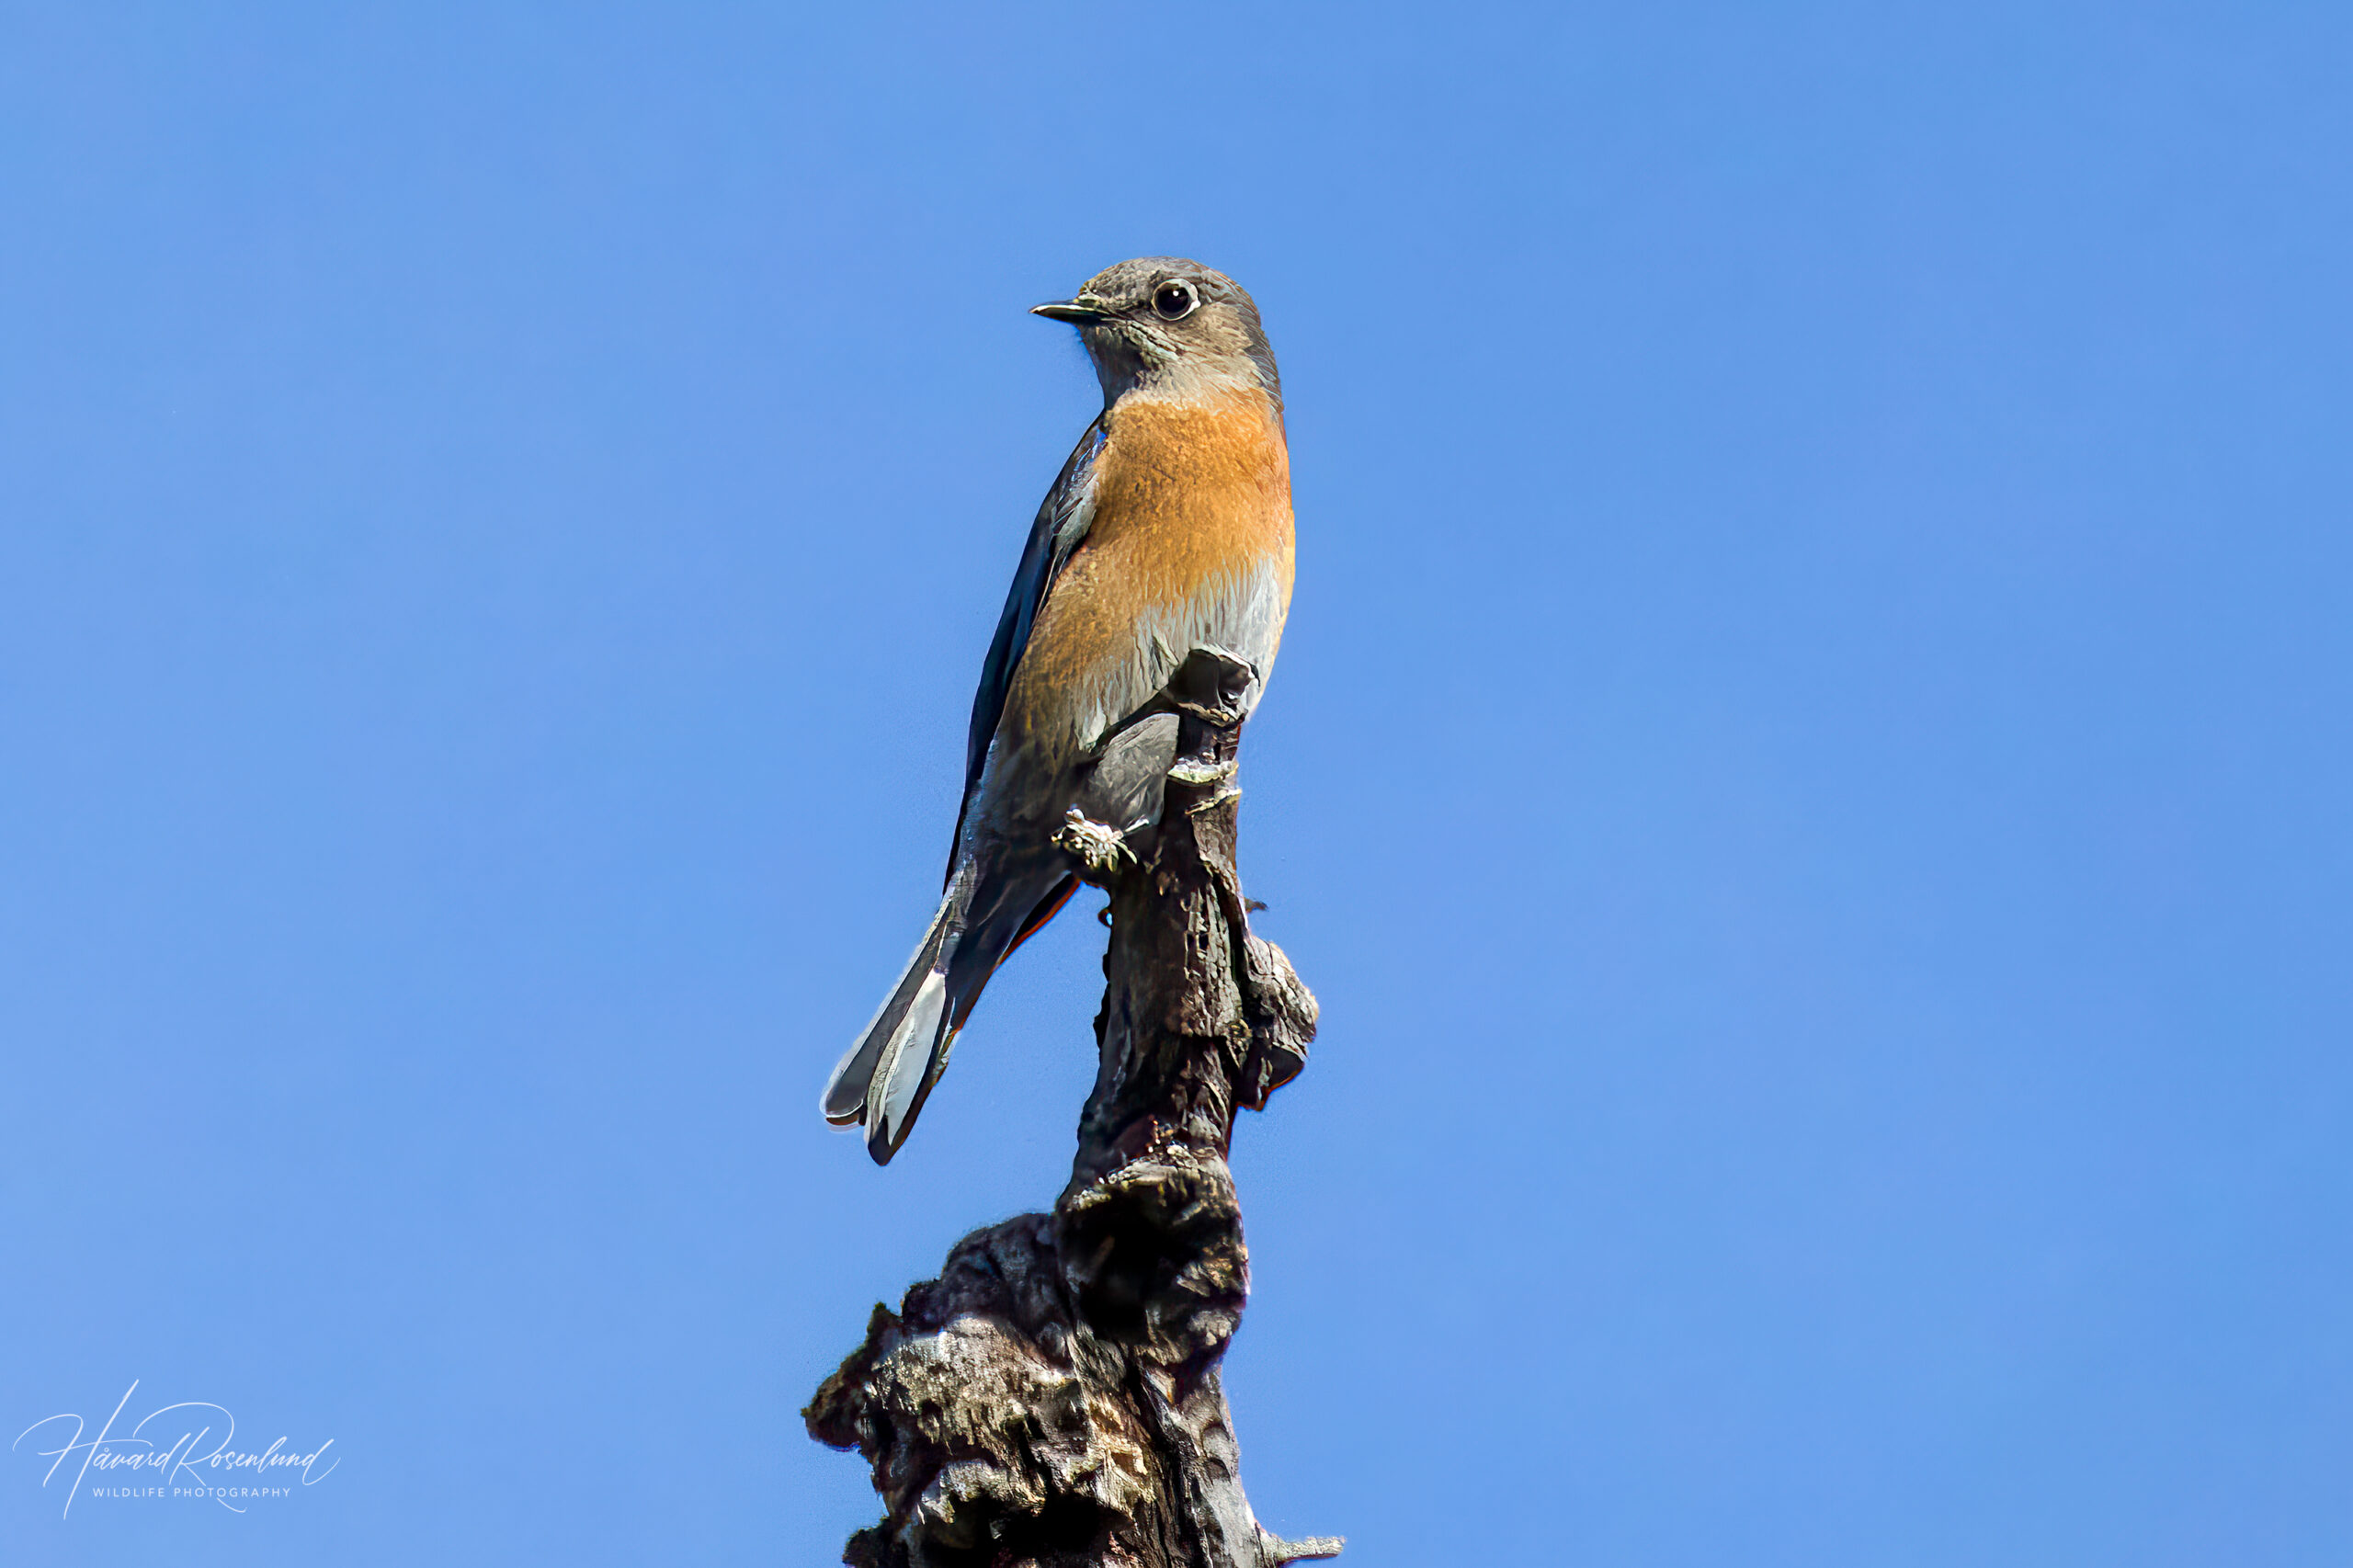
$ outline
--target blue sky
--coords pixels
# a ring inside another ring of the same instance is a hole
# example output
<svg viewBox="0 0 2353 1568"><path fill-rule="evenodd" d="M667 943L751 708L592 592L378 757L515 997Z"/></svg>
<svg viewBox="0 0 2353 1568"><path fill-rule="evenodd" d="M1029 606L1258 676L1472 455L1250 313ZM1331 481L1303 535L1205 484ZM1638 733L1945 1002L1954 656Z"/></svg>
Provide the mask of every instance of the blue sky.
<svg viewBox="0 0 2353 1568"><path fill-rule="evenodd" d="M2348 403L2353 15L2328 6L2005 4L1436 8L10 5L0 20L0 1424L196 1399L343 1460L322 1484L273 1503L63 1499L25 1450L0 1454L0 1559L31 1565L823 1562L876 1510L859 1462L809 1443L796 1412L865 1323L972 1227L1051 1199L1086 1085L1100 930L1081 904L998 979L907 1151L886 1171L814 1119L818 1085L921 929L951 825L970 691L1029 515L1097 398L1073 335L1022 312L1128 255L1191 254L1256 292L1286 373L1302 553L1285 657L1247 744L1245 870L1325 1019L1310 1070L1236 1138L1256 1291L1229 1370L1253 1501L1279 1530L1346 1533L1358 1568L1470 1561L1667 1565L2323 1565L2353 1554L2353 1030Z"/></svg>

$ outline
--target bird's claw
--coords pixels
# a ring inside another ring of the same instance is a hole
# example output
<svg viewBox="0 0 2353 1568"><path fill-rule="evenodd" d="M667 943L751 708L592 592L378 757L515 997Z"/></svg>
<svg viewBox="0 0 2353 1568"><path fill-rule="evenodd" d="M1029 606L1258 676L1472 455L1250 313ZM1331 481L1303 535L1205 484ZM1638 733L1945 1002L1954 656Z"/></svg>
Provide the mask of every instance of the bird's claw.
<svg viewBox="0 0 2353 1568"><path fill-rule="evenodd" d="M1116 869L1122 858L1131 862L1136 858L1125 841L1124 832L1088 818L1074 805L1067 810L1064 821L1053 835L1054 846L1076 856L1090 874L1102 875Z"/></svg>

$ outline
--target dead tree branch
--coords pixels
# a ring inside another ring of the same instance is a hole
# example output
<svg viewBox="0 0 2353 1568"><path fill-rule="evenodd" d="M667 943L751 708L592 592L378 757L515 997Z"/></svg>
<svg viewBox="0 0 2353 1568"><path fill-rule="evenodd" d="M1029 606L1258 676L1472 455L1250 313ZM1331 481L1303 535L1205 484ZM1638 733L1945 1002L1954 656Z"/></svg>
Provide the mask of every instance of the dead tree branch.
<svg viewBox="0 0 2353 1568"><path fill-rule="evenodd" d="M1282 1541L1259 1527L1245 1496L1219 1367L1247 1299L1247 1257L1227 1153L1237 1108L1258 1108L1302 1068L1315 1026L1315 1003L1278 949L1251 933L1235 861L1235 762L1247 665L1202 649L1106 755L1106 771L1148 756L1154 793L1167 780L1158 824L1122 834L1094 802L1134 795L1135 778L1105 779L1073 825L1111 901L1097 1079L1082 1116L1072 1178L1051 1213L1024 1215L970 1234L952 1250L938 1278L910 1289L897 1312L876 1306L863 1344L824 1382L803 1415L815 1439L863 1454L886 1507L883 1520L851 1538L844 1561L857 1568L1260 1568L1339 1551L1336 1539Z"/></svg>

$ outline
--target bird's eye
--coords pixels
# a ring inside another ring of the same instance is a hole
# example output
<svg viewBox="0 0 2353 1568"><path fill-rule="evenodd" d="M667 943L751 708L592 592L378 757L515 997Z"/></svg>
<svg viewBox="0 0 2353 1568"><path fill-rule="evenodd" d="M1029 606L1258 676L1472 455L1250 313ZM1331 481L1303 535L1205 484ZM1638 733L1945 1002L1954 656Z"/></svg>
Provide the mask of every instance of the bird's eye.
<svg viewBox="0 0 2353 1568"><path fill-rule="evenodd" d="M1160 285L1154 293L1152 302L1154 310L1163 319L1173 322L1188 316L1197 307L1197 297L1191 285L1184 279L1171 279Z"/></svg>

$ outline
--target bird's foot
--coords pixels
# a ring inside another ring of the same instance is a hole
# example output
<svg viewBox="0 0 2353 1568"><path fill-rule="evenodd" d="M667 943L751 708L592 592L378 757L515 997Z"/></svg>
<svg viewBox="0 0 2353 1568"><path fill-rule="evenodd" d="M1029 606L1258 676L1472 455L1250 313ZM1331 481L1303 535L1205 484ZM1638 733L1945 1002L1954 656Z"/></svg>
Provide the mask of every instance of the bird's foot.
<svg viewBox="0 0 2353 1568"><path fill-rule="evenodd" d="M1075 855L1089 873L1099 876L1116 869L1122 859L1131 862L1136 858L1125 841L1125 834L1110 825L1087 818L1078 807L1068 808L1063 824L1055 832L1052 841L1056 846Z"/></svg>

